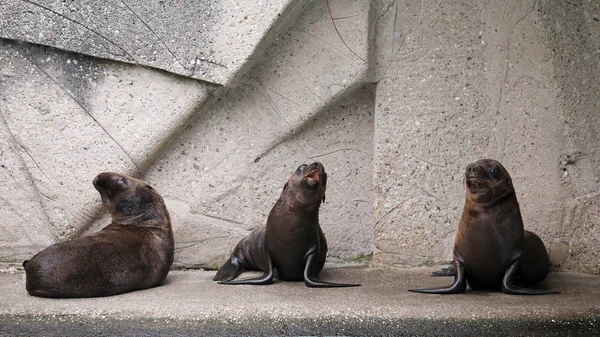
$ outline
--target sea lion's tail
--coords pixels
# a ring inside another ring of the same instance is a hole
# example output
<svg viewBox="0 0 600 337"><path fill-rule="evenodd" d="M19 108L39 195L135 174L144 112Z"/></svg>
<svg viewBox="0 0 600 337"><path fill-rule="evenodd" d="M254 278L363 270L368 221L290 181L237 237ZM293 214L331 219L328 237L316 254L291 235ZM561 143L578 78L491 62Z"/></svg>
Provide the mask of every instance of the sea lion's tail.
<svg viewBox="0 0 600 337"><path fill-rule="evenodd" d="M213 281L230 281L234 279L243 271L243 267L241 265L237 265L233 263L231 257L218 271L214 277L213 276Z"/></svg>

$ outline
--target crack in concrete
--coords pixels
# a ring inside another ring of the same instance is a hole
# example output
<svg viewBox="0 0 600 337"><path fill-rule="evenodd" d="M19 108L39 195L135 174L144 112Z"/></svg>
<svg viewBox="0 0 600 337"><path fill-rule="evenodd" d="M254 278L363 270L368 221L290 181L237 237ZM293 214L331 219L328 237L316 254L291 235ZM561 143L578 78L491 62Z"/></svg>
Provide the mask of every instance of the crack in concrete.
<svg viewBox="0 0 600 337"><path fill-rule="evenodd" d="M174 53L168 46L158 35L131 7L129 7L124 0L120 0L123 5L136 17L141 21L144 25L161 43L175 59L177 63L179 63L183 68L187 70L185 65L182 63L180 61Z"/></svg>
<svg viewBox="0 0 600 337"><path fill-rule="evenodd" d="M310 92L325 104L326 107L328 103L323 99L323 98L313 91L307 83L303 76L301 74L295 67L291 67L297 74L302 81L303 83L309 91Z"/></svg>
<svg viewBox="0 0 600 337"><path fill-rule="evenodd" d="M326 156L331 154L343 151L348 151L357 152L368 156L372 156L372 154L365 152L361 150L349 148L343 148L335 150L322 154L315 155L311 157L313 159Z"/></svg>
<svg viewBox="0 0 600 337"><path fill-rule="evenodd" d="M354 55L361 60L367 65L367 61L361 57L350 48L345 41L342 36L338 29L332 14L329 2L330 1L326 0L325 1L330 18L333 25L334 29L341 40L348 50Z"/></svg>
<svg viewBox="0 0 600 337"><path fill-rule="evenodd" d="M278 92L271 88L264 85L262 86L281 97L294 104L298 106L307 111L309 111L309 109L299 103L298 103L286 96Z"/></svg>
<svg viewBox="0 0 600 337"><path fill-rule="evenodd" d="M240 225L244 225L246 223L239 221L221 217L214 215L202 212L200 212L189 210L190 214L196 215L200 215L205 216L209 218L220 220Z"/></svg>
<svg viewBox="0 0 600 337"><path fill-rule="evenodd" d="M194 67L192 67L192 73L195 74L198 61L200 61L216 65L226 69L228 69L228 67L227 66L222 64L215 61L212 61L198 57L196 57L194 63Z"/></svg>
<svg viewBox="0 0 600 337"><path fill-rule="evenodd" d="M128 61L137 63L136 59L123 48L105 36L96 31L77 21L62 14L42 5L37 3L30 0L20 0L22 1L43 9L52 13L58 16L76 24L93 33L107 41L122 51L129 59ZM119 56L124 56L120 55L116 54Z"/></svg>
<svg viewBox="0 0 600 337"><path fill-rule="evenodd" d="M534 0L531 8L528 12L518 19L515 23L510 26L508 35L505 42L505 62L504 75L501 83L499 88L498 97L496 104L496 114L499 115L500 114L501 104L504 93L504 88L508 83L508 79L510 70L511 52L512 37L514 33L516 27L527 17L534 12L537 4L538 0ZM504 158L504 154L506 150L506 142L508 137L506 133L506 125L503 125L504 133L502 139L498 141L498 135L496 138L501 147L500 154L500 160L502 161ZM494 0L494 3L498 9L499 7L498 2Z"/></svg>
<svg viewBox="0 0 600 337"><path fill-rule="evenodd" d="M293 29L301 32L323 43L340 53L342 55L349 59L353 59L345 53L340 50L326 41L320 38L301 29L297 28L293 28Z"/></svg>
<svg viewBox="0 0 600 337"><path fill-rule="evenodd" d="M440 164L436 164L428 161L417 156L411 154L410 156L428 164L437 167L446 168L447 166L447 164L442 165Z"/></svg>
<svg viewBox="0 0 600 337"><path fill-rule="evenodd" d="M55 84L64 92L85 112L104 132L122 151L127 157L131 162L137 170L138 176L142 175L141 171L138 166L128 153L123 147L98 121L82 104L70 91L65 88L49 74L43 69L34 62L28 58L22 53L24 59L34 66L41 72L44 74Z"/></svg>
<svg viewBox="0 0 600 337"><path fill-rule="evenodd" d="M287 129L292 130L292 126L290 124L284 117L276 105L272 97L271 97L266 89L266 87L262 84L260 80L258 81L259 85L259 86L258 90L261 95L268 103L275 113L284 123L287 127ZM262 154L261 157L263 157Z"/></svg>
<svg viewBox="0 0 600 337"><path fill-rule="evenodd" d="M228 235L215 237L205 238L205 239L189 241L180 243L175 247L175 251L179 251L185 249L195 247L205 243L209 241L232 238L232 237L237 236L232 234L233 235Z"/></svg>
<svg viewBox="0 0 600 337"><path fill-rule="evenodd" d="M52 181L46 174L44 171L33 157L32 155L27 148L15 139L13 134L13 139L18 146L25 152L32 161L34 164L46 178L48 181Z"/></svg>
<svg viewBox="0 0 600 337"><path fill-rule="evenodd" d="M335 20L341 20L350 18L359 16L361 14L356 14L352 15L345 16L339 17L335 17L331 19Z"/></svg>

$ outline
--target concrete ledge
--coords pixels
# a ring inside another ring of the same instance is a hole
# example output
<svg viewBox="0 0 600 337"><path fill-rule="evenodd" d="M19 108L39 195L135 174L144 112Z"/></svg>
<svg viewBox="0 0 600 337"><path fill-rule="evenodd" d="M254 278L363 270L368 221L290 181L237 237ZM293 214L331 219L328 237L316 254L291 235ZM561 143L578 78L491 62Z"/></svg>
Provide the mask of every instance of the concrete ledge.
<svg viewBox="0 0 600 337"><path fill-rule="evenodd" d="M24 285L25 276L22 272L0 273L0 294L4 300L0 310L0 336L44 336L125 335L129 336L246 335L377 335L464 336L474 335L547 336L596 336L600 330L600 277L575 274L552 274L544 286L562 291L560 295L535 296L513 296L497 293L471 291L465 294L448 296L419 294L407 292L409 288L443 285L449 282L450 278L432 278L428 276L432 269L402 270L361 267L328 267L321 277L326 280L363 283L363 287L338 289L309 289L301 283L279 282L270 286L223 286L211 281L214 271L171 271L165 285L157 288L104 298L56 300L27 296Z"/></svg>

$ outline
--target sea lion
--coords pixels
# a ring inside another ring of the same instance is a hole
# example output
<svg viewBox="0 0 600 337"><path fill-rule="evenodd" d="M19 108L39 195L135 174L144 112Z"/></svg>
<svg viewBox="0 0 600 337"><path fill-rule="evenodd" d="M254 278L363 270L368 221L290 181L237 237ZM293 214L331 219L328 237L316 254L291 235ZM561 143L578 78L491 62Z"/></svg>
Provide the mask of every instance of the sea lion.
<svg viewBox="0 0 600 337"><path fill-rule="evenodd" d="M112 222L100 231L84 237L67 242L55 244L43 250L24 263L26 274L26 288L29 294L42 297L58 297L63 298L108 296L160 285L166 277L172 264L174 255L174 241L170 218L162 197L147 183L121 174L105 172L98 175L93 181L93 185L101 195L102 203L112 215Z"/></svg>
<svg viewBox="0 0 600 337"><path fill-rule="evenodd" d="M304 164L299 166L286 183L280 197L272 208L268 217L266 226L255 229L246 237L239 242L234 249L229 260L218 270L213 280L223 284L246 284L263 285L272 283L276 272L278 280L295 281L303 281L307 287L342 287L359 286L359 284L344 284L319 281L315 279L324 266L327 250L327 243L319 224L318 215L321 202L325 202L325 195L327 176L321 163L316 162L309 165ZM255 278L239 280L233 280L245 270L259 270L264 272L262 276Z"/></svg>
<svg viewBox="0 0 600 337"><path fill-rule="evenodd" d="M483 159L467 166L465 175L466 193L466 201L456 236L453 254L453 267L433 274L437 276L454 275L454 283L448 287L429 289L412 289L408 291L425 293L450 294L466 292L467 284L473 289L490 290L500 290L505 293L527 295L553 294L558 292L546 290L524 288L540 282L548 275L550 265L548 255L544 244L536 234L524 230L518 202L510 175L499 162L489 159Z"/></svg>

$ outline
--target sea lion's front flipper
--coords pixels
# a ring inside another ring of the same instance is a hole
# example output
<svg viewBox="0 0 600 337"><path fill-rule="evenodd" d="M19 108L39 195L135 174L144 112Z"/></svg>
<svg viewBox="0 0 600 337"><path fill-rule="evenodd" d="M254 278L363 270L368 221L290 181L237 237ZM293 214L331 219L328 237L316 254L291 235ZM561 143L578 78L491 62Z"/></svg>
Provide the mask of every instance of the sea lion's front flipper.
<svg viewBox="0 0 600 337"><path fill-rule="evenodd" d="M453 264L451 264L447 267L441 269L443 270L432 272L431 276L439 277L448 276L455 276L456 272L455 268Z"/></svg>
<svg viewBox="0 0 600 337"><path fill-rule="evenodd" d="M223 280L218 282L219 284L236 285L244 285L242 284L251 285L267 285L273 283L274 274L274 270L271 257L267 251L266 256L266 267L264 273L260 277L247 279L237 280ZM227 262L219 271L227 266Z"/></svg>
<svg viewBox="0 0 600 337"><path fill-rule="evenodd" d="M454 282L451 286L444 288L420 289L409 289L409 291L414 292L424 293L441 294L453 294L462 293L466 291L466 279L464 267L460 262L456 261L454 263L456 272Z"/></svg>
<svg viewBox="0 0 600 337"><path fill-rule="evenodd" d="M535 289L525 288L515 285L513 281L517 272L519 269L520 260L516 260L508 269L505 274L502 283L502 292L507 294L524 295L534 295L555 294L559 294L559 292L555 291L539 289Z"/></svg>
<svg viewBox="0 0 600 337"><path fill-rule="evenodd" d="M314 251L308 253L306 260L304 272L304 282L307 287L315 287L319 288L330 287L351 287L360 286L360 284L354 284L334 283L316 280L312 277L315 273L313 271L315 267L316 261L316 250L312 250Z"/></svg>

